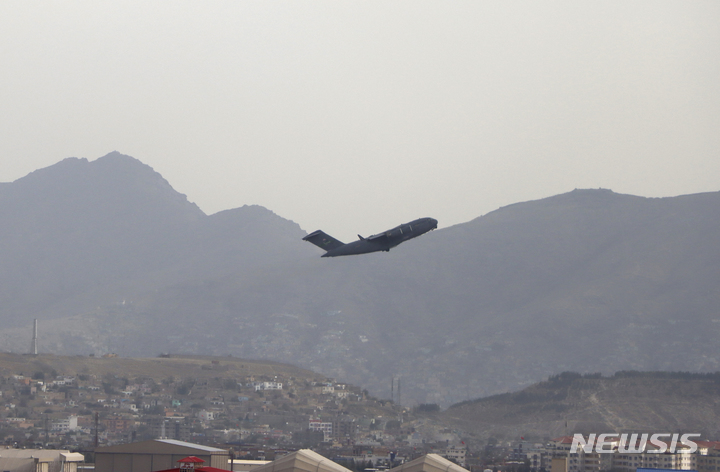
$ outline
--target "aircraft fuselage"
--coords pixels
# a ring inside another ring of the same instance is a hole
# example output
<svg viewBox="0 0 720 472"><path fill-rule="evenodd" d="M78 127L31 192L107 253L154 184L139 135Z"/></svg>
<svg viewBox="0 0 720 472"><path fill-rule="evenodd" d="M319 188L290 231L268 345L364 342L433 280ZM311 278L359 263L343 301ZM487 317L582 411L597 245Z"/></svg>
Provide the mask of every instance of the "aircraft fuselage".
<svg viewBox="0 0 720 472"><path fill-rule="evenodd" d="M421 218L365 238L359 236L359 240L344 244L319 230L312 233L302 238L328 251L320 257L331 257L363 254L381 251L387 251L403 242L421 235L437 228L437 220L430 218Z"/></svg>

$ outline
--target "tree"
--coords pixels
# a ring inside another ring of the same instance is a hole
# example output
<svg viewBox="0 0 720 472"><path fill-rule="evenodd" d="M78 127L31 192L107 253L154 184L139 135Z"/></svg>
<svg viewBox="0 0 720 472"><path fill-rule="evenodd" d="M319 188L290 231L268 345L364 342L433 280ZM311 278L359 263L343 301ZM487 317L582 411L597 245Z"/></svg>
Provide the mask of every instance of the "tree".
<svg viewBox="0 0 720 472"><path fill-rule="evenodd" d="M107 382L102 382L102 386L105 393L108 394L117 394L118 392L113 386L111 383Z"/></svg>
<svg viewBox="0 0 720 472"><path fill-rule="evenodd" d="M145 410L145 414L152 415L164 415L165 411L164 409L161 405L157 405L149 408Z"/></svg>
<svg viewBox="0 0 720 472"><path fill-rule="evenodd" d="M438 412L440 411L440 407L439 405L434 403L429 403L431 404L422 404L418 405L415 409L416 412L421 413L427 413Z"/></svg>
<svg viewBox="0 0 720 472"><path fill-rule="evenodd" d="M391 430L400 429L401 425L400 421L396 420L390 420L386 422L385 427L386 430Z"/></svg>
<svg viewBox="0 0 720 472"><path fill-rule="evenodd" d="M320 444L324 440L324 436L323 432L319 431L305 430L307 431L297 432L293 433L293 442L300 443L302 446L302 448L309 448L314 447Z"/></svg>
<svg viewBox="0 0 720 472"><path fill-rule="evenodd" d="M194 385L194 381L187 381L177 387L176 392L179 396L180 395L184 396L189 394L191 390Z"/></svg>

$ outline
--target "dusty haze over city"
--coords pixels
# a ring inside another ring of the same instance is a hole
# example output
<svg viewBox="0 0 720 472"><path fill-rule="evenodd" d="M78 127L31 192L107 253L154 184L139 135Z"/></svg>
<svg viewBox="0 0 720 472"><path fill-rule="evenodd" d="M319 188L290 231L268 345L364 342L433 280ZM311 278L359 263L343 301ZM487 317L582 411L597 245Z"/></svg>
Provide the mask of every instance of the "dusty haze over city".
<svg viewBox="0 0 720 472"><path fill-rule="evenodd" d="M248 204L261 204L309 231L321 228L341 239L354 239L356 233L371 233L422 216L436 217L442 229L511 203L540 198L580 188L610 188L615 192L654 197L718 190L720 135L720 3L711 1L497 2L178 2L0 2L0 110L0 181L9 182L70 156L95 159L114 150L137 157L154 168L207 214Z"/></svg>

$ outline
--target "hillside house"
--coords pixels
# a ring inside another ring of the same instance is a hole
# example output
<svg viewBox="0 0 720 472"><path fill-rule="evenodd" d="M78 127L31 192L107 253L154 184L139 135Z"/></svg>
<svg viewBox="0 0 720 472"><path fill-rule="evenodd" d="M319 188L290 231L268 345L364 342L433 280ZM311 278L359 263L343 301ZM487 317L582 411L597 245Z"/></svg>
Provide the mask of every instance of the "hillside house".
<svg viewBox="0 0 720 472"><path fill-rule="evenodd" d="M312 431L319 431L323 433L324 439L325 442L332 440L333 426L333 422L323 422L319 420L310 420L308 429Z"/></svg>
<svg viewBox="0 0 720 472"><path fill-rule="evenodd" d="M467 450L465 446L457 446L453 445L446 448L442 456L458 464L462 467L465 467L466 459L466 454Z"/></svg>
<svg viewBox="0 0 720 472"><path fill-rule="evenodd" d="M200 411L199 411L197 415L197 416L200 420L204 422L213 421L215 418L215 414L213 411L209 411L204 409Z"/></svg>
<svg viewBox="0 0 720 472"><path fill-rule="evenodd" d="M51 425L51 430L55 432L65 433L69 431L75 431L78 427L78 417L73 415L72 415L67 418L52 422Z"/></svg>
<svg viewBox="0 0 720 472"><path fill-rule="evenodd" d="M282 390L283 386L282 382L271 382L265 381L267 382L260 382L254 383L254 387L255 391L279 390Z"/></svg>

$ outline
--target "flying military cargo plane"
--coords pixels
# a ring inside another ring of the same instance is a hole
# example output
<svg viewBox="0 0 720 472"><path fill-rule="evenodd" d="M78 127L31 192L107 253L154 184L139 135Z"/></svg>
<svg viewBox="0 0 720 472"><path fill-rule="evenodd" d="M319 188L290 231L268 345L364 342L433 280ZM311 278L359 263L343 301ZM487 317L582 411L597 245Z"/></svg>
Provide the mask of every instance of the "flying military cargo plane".
<svg viewBox="0 0 720 472"><path fill-rule="evenodd" d="M437 228L437 220L432 218L421 218L366 238L358 235L359 240L346 244L328 235L322 231L318 230L304 237L303 240L308 241L326 251L321 257L330 257L363 254L380 251L387 251L403 242L421 235Z"/></svg>

